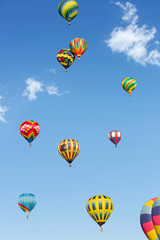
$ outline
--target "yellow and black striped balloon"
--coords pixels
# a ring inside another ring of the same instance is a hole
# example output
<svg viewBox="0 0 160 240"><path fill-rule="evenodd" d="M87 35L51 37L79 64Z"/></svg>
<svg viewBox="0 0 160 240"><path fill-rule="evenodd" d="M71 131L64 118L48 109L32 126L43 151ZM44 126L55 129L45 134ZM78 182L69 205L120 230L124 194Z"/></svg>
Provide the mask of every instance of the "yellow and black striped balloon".
<svg viewBox="0 0 160 240"><path fill-rule="evenodd" d="M61 141L59 145L58 146L58 150L61 156L68 162L70 167L71 167L71 165L72 161L76 158L80 151L80 145L76 140L72 139L66 139L62 141Z"/></svg>
<svg viewBox="0 0 160 240"><path fill-rule="evenodd" d="M86 207L87 211L94 221L101 227L101 231L103 232L102 225L107 221L111 214L113 210L113 204L112 200L108 197L104 195L97 195L92 197L87 201Z"/></svg>

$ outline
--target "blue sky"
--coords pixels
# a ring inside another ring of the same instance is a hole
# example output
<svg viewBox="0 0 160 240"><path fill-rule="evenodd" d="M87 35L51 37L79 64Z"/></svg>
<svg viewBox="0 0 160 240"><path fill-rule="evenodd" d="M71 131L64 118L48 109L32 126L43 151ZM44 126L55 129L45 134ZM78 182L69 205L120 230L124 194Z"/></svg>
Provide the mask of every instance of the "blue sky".
<svg viewBox="0 0 160 240"><path fill-rule="evenodd" d="M159 141L160 97L159 93L160 51L159 1L155 0L153 4L150 0L126 2L113 2L102 0L100 4L96 1L82 0L78 1L80 9L78 14L69 27L67 22L59 15L57 9L60 1L56 0L37 1L1 0L0 5L0 80L0 116L1 150L0 173L1 199L0 237L5 240L30 239L47 240L56 239L60 240L85 239L101 240L106 239L133 240L137 239L141 240L146 239L139 222L139 217L142 206L148 200L159 195ZM87 200L95 194L103 194L112 198L114 205L114 210L111 216L104 226L104 231L102 235L98 226L90 217L85 208ZM76 37L82 37L88 42L88 48L80 60L76 60L67 73L57 60L56 55L59 50L68 47L70 40ZM58 153L57 147L60 141L67 138L75 138L80 144L82 148L71 169ZM19 125L26 120L35 120L40 124L41 132L30 148L19 132ZM24 214L17 205L17 199L19 195L26 192L34 193L37 197L37 204L28 221ZM122 89L121 84L122 79L129 76L137 79L137 87L131 97ZM108 132L116 128L122 132L122 139L117 148L108 140Z"/></svg>

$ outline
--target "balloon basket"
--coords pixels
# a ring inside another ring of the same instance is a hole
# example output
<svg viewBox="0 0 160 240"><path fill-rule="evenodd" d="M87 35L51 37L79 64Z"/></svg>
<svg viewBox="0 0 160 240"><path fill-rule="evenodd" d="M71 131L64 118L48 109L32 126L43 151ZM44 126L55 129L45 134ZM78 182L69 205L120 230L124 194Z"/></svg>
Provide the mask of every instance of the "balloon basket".
<svg viewBox="0 0 160 240"><path fill-rule="evenodd" d="M78 57L78 60L80 60L80 57Z"/></svg>
<svg viewBox="0 0 160 240"><path fill-rule="evenodd" d="M67 72L68 72L67 68L66 71Z"/></svg>
<svg viewBox="0 0 160 240"><path fill-rule="evenodd" d="M68 24L69 25L71 25L70 21Z"/></svg>
<svg viewBox="0 0 160 240"><path fill-rule="evenodd" d="M101 226L101 232L103 232L103 228Z"/></svg>
<svg viewBox="0 0 160 240"><path fill-rule="evenodd" d="M29 144L29 147L31 147L31 144Z"/></svg>
<svg viewBox="0 0 160 240"><path fill-rule="evenodd" d="M69 167L71 167L71 164L69 164Z"/></svg>
<svg viewBox="0 0 160 240"><path fill-rule="evenodd" d="M27 220L29 218L27 215Z"/></svg>

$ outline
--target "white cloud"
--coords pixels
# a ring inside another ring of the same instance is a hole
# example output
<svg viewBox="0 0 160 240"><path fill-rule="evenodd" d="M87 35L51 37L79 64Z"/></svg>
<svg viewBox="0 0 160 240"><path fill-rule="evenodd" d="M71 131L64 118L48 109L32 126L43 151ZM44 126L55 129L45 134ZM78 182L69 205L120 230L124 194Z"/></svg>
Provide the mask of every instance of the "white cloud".
<svg viewBox="0 0 160 240"><path fill-rule="evenodd" d="M118 1L119 2L115 2L115 5L119 6L124 12L124 14L122 18L123 21L132 21L132 23L135 23L138 19L138 15L136 15L137 10L135 6L136 5L131 4L133 3L127 2L126 1L126 5L124 5Z"/></svg>
<svg viewBox="0 0 160 240"><path fill-rule="evenodd" d="M54 86L47 86L46 88L46 92L47 91L49 95L55 95L59 96L63 94L60 94L58 88Z"/></svg>
<svg viewBox="0 0 160 240"><path fill-rule="evenodd" d="M160 43L160 41L155 41L155 44L159 45Z"/></svg>
<svg viewBox="0 0 160 240"><path fill-rule="evenodd" d="M41 82L36 80L33 78L28 78L26 81L27 86L25 90L23 91L22 96L27 96L30 101L38 99L37 98L37 93L40 92L46 92L50 95L53 95L60 96L64 94L60 93L58 87L54 86L55 85L50 85L48 86Z"/></svg>
<svg viewBox="0 0 160 240"><path fill-rule="evenodd" d="M134 4L127 2L123 4L118 1L114 4L118 6L123 10L123 13L122 20L127 22L128 26L124 27L120 27L120 26L114 28L110 35L109 39L105 40L106 45L111 48L113 52L122 53L124 53L128 58L129 59L133 59L134 61L144 65L147 63L154 65L160 66L160 53L158 49L150 50L149 49L149 45L151 40L155 38L156 30L155 26L154 28L153 26L150 30L146 25L138 26L137 22L138 20L137 10Z"/></svg>
<svg viewBox="0 0 160 240"><path fill-rule="evenodd" d="M56 73L56 69L49 69L49 72L55 74Z"/></svg>
<svg viewBox="0 0 160 240"><path fill-rule="evenodd" d="M37 99L37 95L35 95L39 92L43 92L43 83L42 83L38 81L34 80L34 78L28 78L26 81L27 86L23 93L22 92L22 96L28 96L29 100L35 100Z"/></svg>
<svg viewBox="0 0 160 240"><path fill-rule="evenodd" d="M51 69L45 71L53 74L56 74L56 69L51 68Z"/></svg>
<svg viewBox="0 0 160 240"><path fill-rule="evenodd" d="M5 123L7 122L4 117L5 117L5 114L8 110L9 109L5 106L0 105L0 121L1 121Z"/></svg>
<svg viewBox="0 0 160 240"><path fill-rule="evenodd" d="M155 65L160 66L160 53L157 49L155 50L150 51L146 59L147 62L153 65Z"/></svg>
<svg viewBox="0 0 160 240"><path fill-rule="evenodd" d="M0 121L4 123L8 123L7 122L5 119L5 114L8 110L9 109L5 106L2 106L0 103ZM0 95L0 100L6 98L4 97Z"/></svg>

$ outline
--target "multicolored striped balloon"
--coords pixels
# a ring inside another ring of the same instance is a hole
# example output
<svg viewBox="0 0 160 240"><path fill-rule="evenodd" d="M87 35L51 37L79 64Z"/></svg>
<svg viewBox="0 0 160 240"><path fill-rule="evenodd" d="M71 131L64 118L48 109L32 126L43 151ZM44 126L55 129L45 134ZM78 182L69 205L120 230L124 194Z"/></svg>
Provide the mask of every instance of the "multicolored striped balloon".
<svg viewBox="0 0 160 240"><path fill-rule="evenodd" d="M34 194L30 193L23 193L25 194L21 194L18 199L18 204L21 209L26 213L28 219L29 212L30 213L32 211L35 206L37 202L36 200L36 196Z"/></svg>
<svg viewBox="0 0 160 240"><path fill-rule="evenodd" d="M19 128L21 135L28 141L30 145L28 146L31 146L31 142L37 137L40 131L40 126L37 122L33 121L26 121L22 123Z"/></svg>
<svg viewBox="0 0 160 240"><path fill-rule="evenodd" d="M121 132L117 130L112 130L114 131L111 131L108 135L109 140L115 144L116 146L116 148L119 141L120 141L122 136Z"/></svg>
<svg viewBox="0 0 160 240"><path fill-rule="evenodd" d="M141 226L145 234L149 240L160 240L160 197L158 198L154 198L145 203L145 204L142 209L141 212L140 216L140 220Z"/></svg>
<svg viewBox="0 0 160 240"><path fill-rule="evenodd" d="M124 90L127 91L131 96L132 91L136 88L137 84L136 80L135 79L131 77L128 77L124 79L121 84Z"/></svg>
<svg viewBox="0 0 160 240"><path fill-rule="evenodd" d="M111 214L113 210L113 204L112 199L104 195L97 195L92 197L87 201L86 208L88 213L92 218L101 228L101 232L103 232L102 225L107 221Z"/></svg>
<svg viewBox="0 0 160 240"><path fill-rule="evenodd" d="M71 40L70 44L70 48L71 52L77 56L80 61L80 58L85 51L86 51L87 47L87 42L82 38L76 38L72 40Z"/></svg>
<svg viewBox="0 0 160 240"><path fill-rule="evenodd" d="M69 50L71 49L62 49L64 50L60 50L57 55L57 59L60 64L66 69L66 73L68 71L67 69L72 65L75 59L75 55Z"/></svg>
<svg viewBox="0 0 160 240"><path fill-rule="evenodd" d="M80 145L76 140L72 139L66 139L62 141L61 141L59 145L58 146L58 150L61 156L69 163L69 167L71 167L71 164L73 160L77 157L80 151Z"/></svg>
<svg viewBox="0 0 160 240"><path fill-rule="evenodd" d="M61 16L69 22L69 26L72 19L73 20L77 15L79 11L79 7L77 2L75 1L69 0L65 0L61 2L58 7L58 10Z"/></svg>

